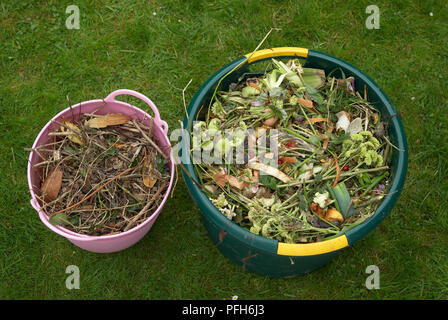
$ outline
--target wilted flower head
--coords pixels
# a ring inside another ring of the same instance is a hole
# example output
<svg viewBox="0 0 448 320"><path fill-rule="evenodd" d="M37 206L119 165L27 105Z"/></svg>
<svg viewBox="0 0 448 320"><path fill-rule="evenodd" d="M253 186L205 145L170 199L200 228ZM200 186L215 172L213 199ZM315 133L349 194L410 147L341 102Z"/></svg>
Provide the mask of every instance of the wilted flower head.
<svg viewBox="0 0 448 320"><path fill-rule="evenodd" d="M326 203L329 198L329 193L327 192L322 193L316 192L313 201L314 202L318 204L319 204L320 207L323 208L326 206Z"/></svg>

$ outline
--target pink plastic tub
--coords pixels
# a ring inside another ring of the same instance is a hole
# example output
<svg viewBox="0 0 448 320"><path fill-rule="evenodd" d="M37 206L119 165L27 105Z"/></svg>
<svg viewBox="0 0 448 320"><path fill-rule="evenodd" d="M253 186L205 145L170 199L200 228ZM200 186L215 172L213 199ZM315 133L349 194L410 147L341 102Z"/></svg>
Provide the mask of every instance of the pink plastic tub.
<svg viewBox="0 0 448 320"><path fill-rule="evenodd" d="M168 188L159 207L147 220L135 227L125 232L107 236L91 236L78 234L67 229L61 226L54 226L49 223L49 219L47 215L41 208L36 196L39 191L41 183L41 174L37 168L33 168L33 165L42 161L36 152L31 152L29 158L27 171L28 181L31 197L31 205L37 211L42 222L50 229L56 233L64 237L77 246L88 251L102 253L116 252L127 248L138 242L150 229L159 215L168 197L173 184L174 172L174 161L169 140L167 135L168 131L168 126L166 122L161 119L157 108L151 100L136 91L122 89L113 92L104 99L94 100L80 103L64 110L55 116L53 120L61 121L63 116L67 119L72 119L72 110L76 118L81 113L91 113L105 102L107 104L97 112L97 114L118 113L125 114L135 119L142 119L144 124L149 125L151 116L140 109L127 103L115 100L115 97L119 95L130 95L138 98L144 101L152 110L154 114L153 123L153 135L157 138L159 146L170 158L170 180ZM50 121L42 129L34 142L33 149L49 141L48 133L54 130L58 125Z"/></svg>

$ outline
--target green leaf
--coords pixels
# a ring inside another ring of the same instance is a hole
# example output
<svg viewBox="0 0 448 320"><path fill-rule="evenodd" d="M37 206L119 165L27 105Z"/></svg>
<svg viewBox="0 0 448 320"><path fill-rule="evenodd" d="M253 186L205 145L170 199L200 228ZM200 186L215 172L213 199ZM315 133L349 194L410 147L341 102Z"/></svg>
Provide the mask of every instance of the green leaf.
<svg viewBox="0 0 448 320"><path fill-rule="evenodd" d="M319 105L315 106L315 109L323 113L327 113L327 108L325 104L317 104ZM313 100L315 100L314 98Z"/></svg>
<svg viewBox="0 0 448 320"><path fill-rule="evenodd" d="M111 142L116 142L119 140L115 137L111 136L107 137L106 136L106 141L113 143Z"/></svg>
<svg viewBox="0 0 448 320"><path fill-rule="evenodd" d="M319 146L320 140L321 139L317 136L313 135L309 137L309 139L311 142L312 143L315 145Z"/></svg>
<svg viewBox="0 0 448 320"><path fill-rule="evenodd" d="M271 188L272 190L276 190L277 188L277 184L281 181L276 178L272 176L264 174L260 174L259 179L262 184L267 187Z"/></svg>
<svg viewBox="0 0 448 320"><path fill-rule="evenodd" d="M342 144L344 140L350 139L350 135L349 133L345 133L339 136L330 133L326 133L331 137L331 143L334 144Z"/></svg>
<svg viewBox="0 0 448 320"><path fill-rule="evenodd" d="M289 116L283 108L283 103L281 100L277 100L276 104L274 105L270 105L269 107L273 112L275 116L282 120L284 120Z"/></svg>
<svg viewBox="0 0 448 320"><path fill-rule="evenodd" d="M213 103L212 108L212 112L219 117L223 117L227 114L226 113L222 104L220 101L217 100Z"/></svg>
<svg viewBox="0 0 448 320"><path fill-rule="evenodd" d="M103 159L110 156L116 155L118 152L117 148L113 147L111 147L111 148L105 151L101 156L102 160Z"/></svg>
<svg viewBox="0 0 448 320"><path fill-rule="evenodd" d="M363 188L366 188L372 183L370 175L368 173L364 173L360 175L357 178L360 184Z"/></svg>
<svg viewBox="0 0 448 320"><path fill-rule="evenodd" d="M324 99L322 95L320 94L318 90L317 90L311 86L309 84L305 83L306 90L310 96L312 100L313 100L320 105L324 103ZM326 107L325 108L326 110Z"/></svg>
<svg viewBox="0 0 448 320"><path fill-rule="evenodd" d="M139 160L140 159L135 158L137 159L135 159L130 163L128 167L130 168L134 167L138 164Z"/></svg>
<svg viewBox="0 0 448 320"><path fill-rule="evenodd" d="M308 211L309 205L308 207L308 202L303 194L300 194L299 197L299 206L300 210L305 211L305 212Z"/></svg>
<svg viewBox="0 0 448 320"><path fill-rule="evenodd" d="M69 220L72 225L78 225L80 220L81 219L77 216L74 216L69 219Z"/></svg>
<svg viewBox="0 0 448 320"><path fill-rule="evenodd" d="M304 81L306 86L309 86L317 91L316 89L317 89L323 86L325 82L325 71L321 69L309 68L303 68L303 70L302 77Z"/></svg>
<svg viewBox="0 0 448 320"><path fill-rule="evenodd" d="M58 225L62 225L62 226L70 224L70 223L65 212L62 212L51 217L49 221L51 224L56 226Z"/></svg>
<svg viewBox="0 0 448 320"><path fill-rule="evenodd" d="M367 186L365 191L359 196L362 198L364 196L380 182L386 177L390 174L387 171L382 174L383 175L378 176L373 179L372 180L369 175L369 178L371 181L370 185Z"/></svg>
<svg viewBox="0 0 448 320"><path fill-rule="evenodd" d="M65 152L71 154L76 154L76 151L70 146L68 145L64 147L63 150Z"/></svg>
<svg viewBox="0 0 448 320"><path fill-rule="evenodd" d="M344 219L349 217L355 213L354 207L349 193L346 187L344 182L340 182L333 188L332 188L342 215L343 215Z"/></svg>
<svg viewBox="0 0 448 320"><path fill-rule="evenodd" d="M327 188L330 193L331 197L335 202L334 203L336 207L336 208L340 213L341 211L341 207L340 209L339 204L336 197L335 193L333 189L327 181L326 186Z"/></svg>

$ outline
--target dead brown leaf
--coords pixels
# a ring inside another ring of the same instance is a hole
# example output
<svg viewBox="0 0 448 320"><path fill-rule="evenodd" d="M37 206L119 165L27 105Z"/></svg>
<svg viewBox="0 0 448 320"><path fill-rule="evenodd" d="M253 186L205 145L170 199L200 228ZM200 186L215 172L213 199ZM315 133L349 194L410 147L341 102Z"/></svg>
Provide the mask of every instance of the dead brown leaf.
<svg viewBox="0 0 448 320"><path fill-rule="evenodd" d="M305 99L301 98L298 98L297 100L301 105L306 107L308 108L312 108L313 106L313 102L310 100Z"/></svg>
<svg viewBox="0 0 448 320"><path fill-rule="evenodd" d="M66 126L72 129L73 131L61 126L61 132L67 132L72 134L68 135L68 139L75 143L80 145L84 145L84 144L81 139L80 135L79 135L74 132L79 132L79 128L74 124L68 121L64 120L62 123Z"/></svg>
<svg viewBox="0 0 448 320"><path fill-rule="evenodd" d="M311 202L310 205L311 210L315 213L319 215L320 217L324 218L326 213L319 205L313 202Z"/></svg>
<svg viewBox="0 0 448 320"><path fill-rule="evenodd" d="M61 187L62 181L63 172L57 167L50 172L43 182L41 188L41 192L45 202L47 202L54 201L58 196Z"/></svg>
<svg viewBox="0 0 448 320"><path fill-rule="evenodd" d="M329 209L328 209L325 215L325 220L326 220L332 223L341 223L345 220L344 219L341 213L335 209L333 208Z"/></svg>
<svg viewBox="0 0 448 320"><path fill-rule="evenodd" d="M288 157L284 156L286 157L281 157L279 160L283 163L294 163L298 160L294 157Z"/></svg>
<svg viewBox="0 0 448 320"><path fill-rule="evenodd" d="M241 181L237 178L233 176L229 175L226 176L226 180L230 185L230 186L234 187L240 190L241 190L247 185L246 182L242 181Z"/></svg>
<svg viewBox="0 0 448 320"><path fill-rule="evenodd" d="M270 118L264 121L263 124L268 127L272 127L277 122L279 118L277 117L273 117L271 118Z"/></svg>
<svg viewBox="0 0 448 320"><path fill-rule="evenodd" d="M116 113L114 114L108 114L104 116L101 116L88 120L86 124L91 128L104 128L108 126L124 124L132 119L128 116L120 113Z"/></svg>
<svg viewBox="0 0 448 320"><path fill-rule="evenodd" d="M153 177L155 176L149 175L147 176L143 176L143 182L148 188L152 188L155 184L157 182L157 178Z"/></svg>
<svg viewBox="0 0 448 320"><path fill-rule="evenodd" d="M154 175L152 171L152 165L150 161L149 156L147 155L144 160L144 165L142 171L142 176L143 182L146 187L151 188L154 186L157 181L157 179Z"/></svg>
<svg viewBox="0 0 448 320"><path fill-rule="evenodd" d="M213 175L213 178L219 186L224 187L227 181L226 176L227 176L223 168L221 168L221 171Z"/></svg>
<svg viewBox="0 0 448 320"><path fill-rule="evenodd" d="M127 147L127 145L126 144L114 143L113 146L114 147L118 149L126 149Z"/></svg>

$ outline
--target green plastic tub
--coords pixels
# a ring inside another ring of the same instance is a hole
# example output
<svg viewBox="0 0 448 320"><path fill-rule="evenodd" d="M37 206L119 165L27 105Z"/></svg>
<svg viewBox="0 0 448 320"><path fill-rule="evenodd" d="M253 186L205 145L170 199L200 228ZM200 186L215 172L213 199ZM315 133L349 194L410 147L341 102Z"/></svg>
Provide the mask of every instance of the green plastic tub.
<svg viewBox="0 0 448 320"><path fill-rule="evenodd" d="M388 133L393 144L398 147L401 151L394 150L391 167L392 175L392 182L389 192L377 209L374 215L355 228L336 238L316 243L302 244L288 244L256 235L241 227L225 217L211 202L208 198L192 180L189 175L197 181L197 177L192 162L182 158L182 162L189 174L182 172L190 194L202 213L205 226L212 241L222 254L247 271L270 277L291 277L306 274L327 264L343 249L353 244L364 237L377 226L391 211L399 196L404 184L407 167L407 143L402 124L397 113L389 99L374 81L365 74L350 64L332 56L317 51L293 47L286 47L262 50L243 56L220 69L205 82L193 98L188 108L188 117L191 121L195 120L201 107L207 107L218 83L221 90L227 90L230 83L235 82L243 73L251 72L248 65L272 58L287 57L297 57L303 59L305 67L324 69L327 74L332 71L334 76L341 77L343 72L346 77L354 76L356 90L363 94L366 85L370 102L381 112L383 117L388 123ZM242 65L221 81L220 80L242 63ZM184 128L188 128L187 116L183 121Z"/></svg>

